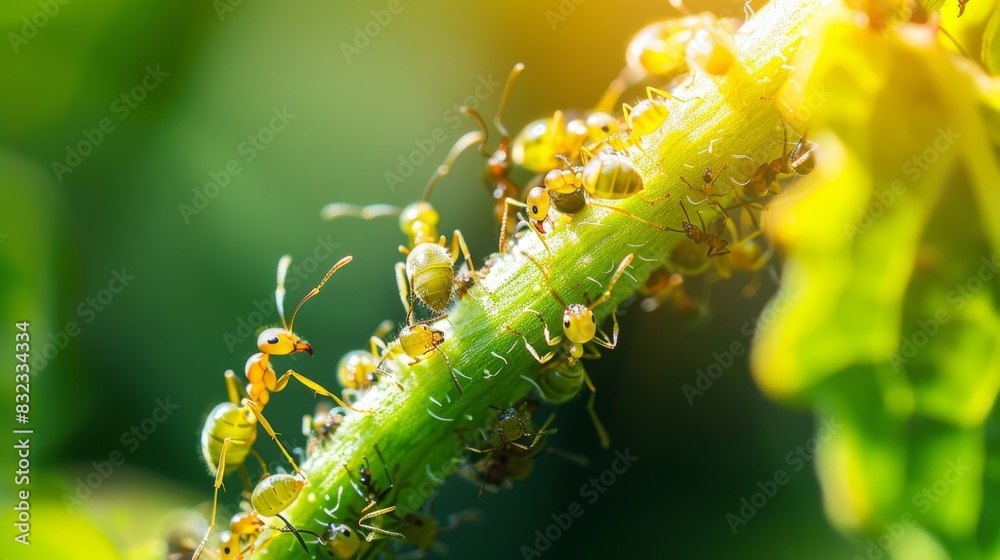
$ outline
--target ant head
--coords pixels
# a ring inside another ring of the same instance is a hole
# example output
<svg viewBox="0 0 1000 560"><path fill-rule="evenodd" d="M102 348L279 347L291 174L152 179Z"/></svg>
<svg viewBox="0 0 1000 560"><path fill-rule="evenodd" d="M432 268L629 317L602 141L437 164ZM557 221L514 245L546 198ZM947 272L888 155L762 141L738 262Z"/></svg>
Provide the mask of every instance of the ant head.
<svg viewBox="0 0 1000 560"><path fill-rule="evenodd" d="M362 543L358 535L348 525L344 524L335 525L331 523L328 526L322 538L328 551L332 553L335 558L342 559L346 559L353 558L360 550Z"/></svg>
<svg viewBox="0 0 1000 560"><path fill-rule="evenodd" d="M364 382L372 376L377 365L377 361L374 355L367 351L361 350L354 350L344 355L338 363L337 371L338 379L343 387L363 388Z"/></svg>
<svg viewBox="0 0 1000 560"><path fill-rule="evenodd" d="M563 329L566 336L570 341L579 344L583 344L590 341L595 337L597 328L596 318L592 310L588 307L581 304L571 304L565 307L563 318Z"/></svg>
<svg viewBox="0 0 1000 560"><path fill-rule="evenodd" d="M421 240L435 240L438 234L437 227L439 220L439 215L437 211L429 202L422 201L406 206L401 213L399 222L401 231L409 237L412 245L416 245Z"/></svg>
<svg viewBox="0 0 1000 560"><path fill-rule="evenodd" d="M599 142L603 141L612 135L621 131L621 127L618 118L609 113L603 112L595 112L588 114L585 121L588 131L588 141Z"/></svg>
<svg viewBox="0 0 1000 560"><path fill-rule="evenodd" d="M257 344L260 351L268 355L281 356L287 355L301 351L307 352L312 357L313 351L308 342L304 341L296 334L282 327L274 327L263 330L258 337Z"/></svg>
<svg viewBox="0 0 1000 560"><path fill-rule="evenodd" d="M542 222L547 218L551 200L545 187L539 186L530 189L526 197L526 203L530 220L537 222ZM546 179L549 179L547 174Z"/></svg>

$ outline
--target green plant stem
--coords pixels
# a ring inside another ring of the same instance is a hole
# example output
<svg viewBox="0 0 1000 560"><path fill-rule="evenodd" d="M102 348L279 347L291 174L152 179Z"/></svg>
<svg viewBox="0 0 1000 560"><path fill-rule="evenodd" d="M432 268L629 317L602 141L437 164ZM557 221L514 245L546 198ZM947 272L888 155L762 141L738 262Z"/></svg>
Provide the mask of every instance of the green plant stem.
<svg viewBox="0 0 1000 560"><path fill-rule="evenodd" d="M465 453L457 430L487 426L492 413L489 405L509 406L534 388L524 378L533 378L540 368L519 337L504 329L506 324L525 334L539 353L547 352L539 319L522 311L529 308L542 313L554 336L561 335L562 306L550 293L539 270L520 253L528 253L544 264L547 254L535 235L524 235L514 249L496 261L488 275L454 309L447 320L436 324L448 337L441 347L455 368L472 379L460 378L465 393L459 397L442 357L435 355L415 366L398 365L404 390L383 382L357 404L370 414L351 413L329 444L307 459L301 468L311 483L285 515L297 527L322 533L324 522L348 523L354 529L364 503L349 483L367 455L379 490L386 488L385 476L373 447L377 443L394 475L395 488L376 508L396 505L401 512L416 510L442 479L460 464ZM762 98L773 98L786 81L796 58L804 37L826 11L824 0L786 0L766 6L736 33L739 67L722 79L700 76L689 89L676 93L687 101L670 101L672 113L663 127L630 150L650 198L669 191L672 197L652 205L632 197L618 206L649 221L679 229L683 216L679 203L691 192L678 179L683 175L697 181L703 168L718 169L736 154L759 154L764 146L774 147L781 125L774 103ZM630 253L636 255L627 273L614 287L612 299L595 309L599 324L668 258L671 248L685 237L677 232L664 232L606 209L589 208L546 237L552 252L552 282L565 303L592 301L599 296L617 265ZM266 544L267 557L276 560L307 557L283 535ZM394 521L386 515L369 521L391 529ZM322 510L335 507L340 491L343 495L334 520Z"/></svg>

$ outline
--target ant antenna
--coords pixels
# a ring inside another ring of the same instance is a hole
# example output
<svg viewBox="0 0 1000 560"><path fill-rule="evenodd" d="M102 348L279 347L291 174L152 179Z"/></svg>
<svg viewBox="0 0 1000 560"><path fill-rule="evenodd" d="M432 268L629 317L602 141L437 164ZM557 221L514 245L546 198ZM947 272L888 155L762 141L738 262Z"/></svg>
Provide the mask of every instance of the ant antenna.
<svg viewBox="0 0 1000 560"><path fill-rule="evenodd" d="M520 62L515 64L510 73L504 91L497 114L494 120L494 123L497 129L501 134L503 138L509 140L510 137L509 133L502 123L502 121L512 90L517 78L526 66Z"/></svg>
<svg viewBox="0 0 1000 560"><path fill-rule="evenodd" d="M691 16L692 12L684 5L683 0L668 0L671 6L678 10L682 15L687 16Z"/></svg>
<svg viewBox="0 0 1000 560"><path fill-rule="evenodd" d="M321 218L328 220L333 220L345 216L352 216L367 220L384 216L397 216L402 212L401 208L395 206L384 204L378 204L366 206L361 206L345 203L330 203L323 207L321 211Z"/></svg>
<svg viewBox="0 0 1000 560"><path fill-rule="evenodd" d="M291 331L296 317L297 313L304 303L319 293L321 289L324 285L335 272L353 260L353 256L346 256L335 264L331 268L318 285L309 292L297 305L294 309L286 330ZM284 278L284 274L279 274L279 286L282 296L284 295L284 288L283 284ZM291 258L286 256L290 264Z"/></svg>
<svg viewBox="0 0 1000 560"><path fill-rule="evenodd" d="M609 283L608 287L602 295L588 306L588 309L592 311L596 307L610 298L614 286L634 258L634 253L629 253L622 261Z"/></svg>
<svg viewBox="0 0 1000 560"><path fill-rule="evenodd" d="M492 155L485 149L485 145L488 143L489 135L489 130L485 121L479 112L472 108L465 106L461 106L460 109L463 113L474 118L481 126L484 136L478 148L479 152L485 157L489 157Z"/></svg>
<svg viewBox="0 0 1000 560"><path fill-rule="evenodd" d="M480 151L483 151L482 147L486 140L486 136L482 133L478 131L472 131L462 136L451 149L447 155L444 162L439 166L429 180L422 198L422 202L429 202L430 197L433 190L437 183L447 175L458 156L466 149L472 145L478 143L480 144ZM475 113L474 110L462 107L463 112L470 114ZM474 116L481 122L481 118L476 113Z"/></svg>
<svg viewBox="0 0 1000 560"><path fill-rule="evenodd" d="M289 331L288 326L285 320L284 309L284 299L286 291L284 285L287 272L291 262L291 255L284 255L279 260L277 269L276 288L275 292L276 306L284 328Z"/></svg>
<svg viewBox="0 0 1000 560"><path fill-rule="evenodd" d="M524 252L519 252L530 261L540 270L547 283L550 293L563 308L569 307L567 305L557 293L552 286L549 274L536 259Z"/></svg>

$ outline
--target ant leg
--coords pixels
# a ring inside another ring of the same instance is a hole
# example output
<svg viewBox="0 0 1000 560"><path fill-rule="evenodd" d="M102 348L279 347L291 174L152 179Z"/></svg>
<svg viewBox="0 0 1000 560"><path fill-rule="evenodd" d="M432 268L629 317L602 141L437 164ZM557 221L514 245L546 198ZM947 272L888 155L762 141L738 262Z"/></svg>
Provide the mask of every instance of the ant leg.
<svg viewBox="0 0 1000 560"><path fill-rule="evenodd" d="M453 368L451 364L450 360L446 354L436 346L435 347L438 354L442 357L449 369L452 378L456 388L460 396L463 394L463 390L460 384Z"/></svg>
<svg viewBox="0 0 1000 560"><path fill-rule="evenodd" d="M406 274L405 263L397 263L395 266L395 270L398 290L406 315L409 318L412 308L412 298L409 281Z"/></svg>
<svg viewBox="0 0 1000 560"><path fill-rule="evenodd" d="M401 533L395 532L365 523L369 519L385 514L390 513L396 509L396 506L389 506L389 507L377 510L369 513L361 517L358 522L359 526L370 531L370 532L365 538L368 543L374 540L376 533L402 540L406 538Z"/></svg>
<svg viewBox="0 0 1000 560"><path fill-rule="evenodd" d="M242 404L251 410L261 425L272 439L273 439L296 473L299 473L300 471L297 465L285 448L277 438L278 434L273 429L270 424L263 415L262 411L257 403L249 399L244 399Z"/></svg>
<svg viewBox="0 0 1000 560"><path fill-rule="evenodd" d="M617 309L615 308L612 313L613 321L613 332L610 338L608 336L603 330L598 329L599 334L604 337L603 340L599 337L595 337L592 341L608 349L614 349L617 344L619 332L619 325L616 313Z"/></svg>
<svg viewBox="0 0 1000 560"><path fill-rule="evenodd" d="M403 391L404 387L397 377L391 373L380 369L375 370L384 377L388 378L392 383L396 385L399 390Z"/></svg>
<svg viewBox="0 0 1000 560"><path fill-rule="evenodd" d="M237 381L235 373L231 369L225 371L225 381L227 390L227 394L230 402L238 406L241 402L242 396L245 396L240 387Z"/></svg>
<svg viewBox="0 0 1000 560"><path fill-rule="evenodd" d="M353 479L353 475L350 470L346 462L343 466L348 476L349 481L359 496L367 501L367 498L361 489ZM370 502L369 505L365 509L371 506Z"/></svg>
<svg viewBox="0 0 1000 560"><path fill-rule="evenodd" d="M200 556L207 542L214 527L217 512L218 492L220 487L223 486L222 482L225 472L225 461L227 452L230 445L235 442L237 444L245 444L247 441L237 438L226 438L223 443L221 450L219 463L216 474L216 479L214 485L214 493L212 510L209 525L205 535L193 554L193 560L197 560Z"/></svg>
<svg viewBox="0 0 1000 560"><path fill-rule="evenodd" d="M681 181L681 182L685 184L690 190L704 194L704 189L699 189L693 186L685 177L681 176L679 177Z"/></svg>
<svg viewBox="0 0 1000 560"><path fill-rule="evenodd" d="M501 228L499 240L499 253L504 255L505 243L507 236L507 232L508 214L510 206L513 206L521 208L527 208L527 204L509 197L504 200L504 210L501 224Z"/></svg>
<svg viewBox="0 0 1000 560"><path fill-rule="evenodd" d="M374 447L379 458L383 465L383 469L386 476L386 478L389 483L386 493L391 490L394 486L391 475L387 467L386 463L377 443L374 443Z"/></svg>
<svg viewBox="0 0 1000 560"><path fill-rule="evenodd" d="M255 450L251 448L248 452L255 457L261 467L262 471L262 477L270 476L269 475L266 463L263 459L261 455Z"/></svg>
<svg viewBox="0 0 1000 560"><path fill-rule="evenodd" d="M293 370L289 370L277 380L276 385L275 392L282 390L288 383L292 376L301 383L316 393L332 398L338 405L347 409L365 413L369 413L371 411L356 409L347 404L339 397L326 389L317 383Z"/></svg>
<svg viewBox="0 0 1000 560"><path fill-rule="evenodd" d="M382 338L391 331L394 326L393 322L389 320L384 320L379 325L370 339L371 349L372 355L376 356L380 355L388 348Z"/></svg>
<svg viewBox="0 0 1000 560"><path fill-rule="evenodd" d="M523 313L534 313L539 319L543 326L543 334L545 341L548 346L557 346L562 340L562 336L551 337L549 329L541 313L531 309L526 309L521 312Z"/></svg>
<svg viewBox="0 0 1000 560"><path fill-rule="evenodd" d="M535 447L542 436L555 434L558 430L554 428L548 431L548 427L554 419L556 413L552 413L540 429L533 434L525 434L529 437L533 438L530 444L526 447L521 447L524 449L529 450Z"/></svg>
<svg viewBox="0 0 1000 560"><path fill-rule="evenodd" d="M587 307L592 310L611 297L611 293L616 283L631 263L634 257L634 253L629 253L622 261L618 267L604 293L596 300Z"/></svg>
<svg viewBox="0 0 1000 560"><path fill-rule="evenodd" d="M539 355L537 351L531 346L524 335L509 326L505 325L505 329L521 337L524 343L525 347L534 359L541 364L547 363L549 361L554 357L556 351L551 351L543 356Z"/></svg>
<svg viewBox="0 0 1000 560"><path fill-rule="evenodd" d="M587 409L597 432L601 443L602 448L607 449L610 447L610 439L607 431L600 420L596 412L594 405L596 397L596 389L589 376L584 370L584 379L585 383L591 392L587 405Z"/></svg>
<svg viewBox="0 0 1000 560"><path fill-rule="evenodd" d="M474 275L475 271L472 259L468 248L463 236L459 230L455 230L453 236L451 246L452 262L456 264L458 257L458 249L460 249L463 256L469 267L470 273Z"/></svg>
<svg viewBox="0 0 1000 560"><path fill-rule="evenodd" d="M670 193L666 192L660 195L653 198L649 198L645 197L643 193L645 189L641 191L637 192L634 196L640 200L647 203L651 205L655 204L655 203L670 197Z"/></svg>
<svg viewBox="0 0 1000 560"><path fill-rule="evenodd" d="M605 208L626 216L651 226L661 231L668 231L668 228L641 218L628 211L613 205L588 200L588 205L598 207Z"/></svg>

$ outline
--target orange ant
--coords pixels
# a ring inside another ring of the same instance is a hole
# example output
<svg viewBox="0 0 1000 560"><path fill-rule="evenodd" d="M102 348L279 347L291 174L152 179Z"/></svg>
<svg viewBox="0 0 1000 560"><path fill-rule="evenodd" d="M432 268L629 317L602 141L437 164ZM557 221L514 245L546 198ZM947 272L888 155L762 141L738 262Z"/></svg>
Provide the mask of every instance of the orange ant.
<svg viewBox="0 0 1000 560"><path fill-rule="evenodd" d="M520 191L519 187L508 178L514 164L510 154L512 138L502 121L516 79L524 69L524 63L517 63L510 72L503 94L497 114L494 119L494 124L501 137L496 150L491 154L484 148L489 139L489 129L484 119L475 109L465 106L459 108L463 113L472 117L481 125L482 131L473 131L462 136L450 150L443 165L439 166L430 180L427 188L429 190L449 172L452 164L463 151L472 146L478 144L478 151L487 158L486 169L486 176L494 203L494 217L499 223L505 214L505 200L509 198L518 198Z"/></svg>
<svg viewBox="0 0 1000 560"><path fill-rule="evenodd" d="M724 220L717 234L707 233L705 224L700 212L698 212L699 219L701 223L701 229L692 223L684 205L682 201L679 201L686 218L682 223L682 229L667 228L668 230L685 234L688 238L696 244L705 243L709 247L707 257L722 256L730 253L728 246L728 241L721 236L722 231L725 227L728 217L723 212Z"/></svg>
<svg viewBox="0 0 1000 560"><path fill-rule="evenodd" d="M283 326L265 329L258 337L257 344L260 351L249 358L245 367L245 373L249 382L247 389L249 399L258 411L262 410L269 400L271 392L278 392L285 388L292 377L317 393L333 398L339 405L348 409L356 410L320 385L295 371L290 369L279 379L269 361L271 356L282 356L303 351L313 356L313 348L292 331L296 315L303 304L317 294L333 274L352 260L351 256L344 257L331 268L318 285L309 292L298 304L293 311L290 321L286 322L284 313L285 279L291 260L291 256L285 255L279 260L277 273L276 298L276 306Z"/></svg>

